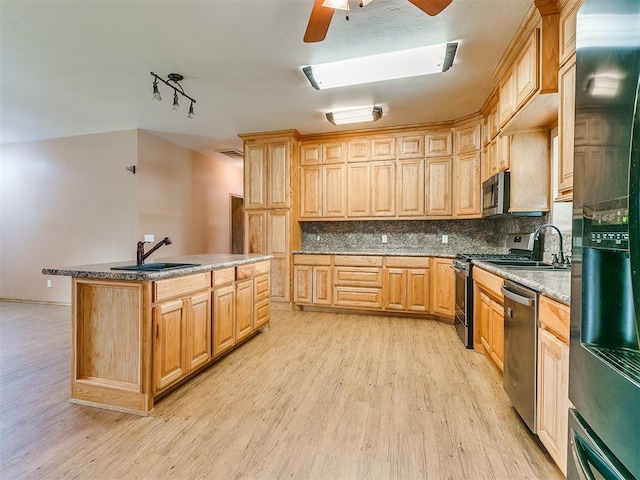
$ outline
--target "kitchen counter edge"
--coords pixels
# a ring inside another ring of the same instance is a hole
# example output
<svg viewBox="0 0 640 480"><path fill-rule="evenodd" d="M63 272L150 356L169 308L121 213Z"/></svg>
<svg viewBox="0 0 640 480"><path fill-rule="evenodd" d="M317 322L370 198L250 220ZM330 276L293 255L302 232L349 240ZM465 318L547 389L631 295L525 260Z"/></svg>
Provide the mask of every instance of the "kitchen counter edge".
<svg viewBox="0 0 640 480"><path fill-rule="evenodd" d="M53 268L44 268L41 272L45 275L69 276L77 278L86 278L110 280L149 281L178 277L196 273L238 266L272 259L274 255L252 254L199 254L177 257L154 259L153 262L191 263L199 265L156 272L111 270L112 267L118 267L135 264L135 260L131 261Z"/></svg>
<svg viewBox="0 0 640 480"><path fill-rule="evenodd" d="M456 254L455 253L432 251L417 251L395 250L364 250L360 251L352 250L328 250L324 251L310 250L296 250L291 253L297 255L336 255L385 256L428 257L455 258Z"/></svg>

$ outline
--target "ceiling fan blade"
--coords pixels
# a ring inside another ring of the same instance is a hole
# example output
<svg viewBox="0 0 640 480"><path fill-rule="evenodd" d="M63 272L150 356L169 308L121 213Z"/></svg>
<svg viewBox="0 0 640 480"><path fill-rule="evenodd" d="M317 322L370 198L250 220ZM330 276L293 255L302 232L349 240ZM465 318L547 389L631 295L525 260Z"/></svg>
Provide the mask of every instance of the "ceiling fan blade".
<svg viewBox="0 0 640 480"><path fill-rule="evenodd" d="M413 4L420 9L429 15L434 16L438 14L448 6L453 0L408 0Z"/></svg>
<svg viewBox="0 0 640 480"><path fill-rule="evenodd" d="M304 42L317 42L322 41L325 37L327 32L334 12L334 8L326 7L322 6L323 0L315 0L304 37Z"/></svg>

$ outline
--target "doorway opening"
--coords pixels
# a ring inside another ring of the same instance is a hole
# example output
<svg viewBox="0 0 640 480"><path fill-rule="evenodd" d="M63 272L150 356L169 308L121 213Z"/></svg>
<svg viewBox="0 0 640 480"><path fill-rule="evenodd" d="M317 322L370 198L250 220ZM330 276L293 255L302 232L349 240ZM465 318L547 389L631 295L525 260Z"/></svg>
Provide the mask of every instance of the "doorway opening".
<svg viewBox="0 0 640 480"><path fill-rule="evenodd" d="M244 251L244 210L243 206L244 204L243 197L231 194L230 197L231 215L230 213L231 225L230 231L231 235L231 253L236 254L242 254Z"/></svg>

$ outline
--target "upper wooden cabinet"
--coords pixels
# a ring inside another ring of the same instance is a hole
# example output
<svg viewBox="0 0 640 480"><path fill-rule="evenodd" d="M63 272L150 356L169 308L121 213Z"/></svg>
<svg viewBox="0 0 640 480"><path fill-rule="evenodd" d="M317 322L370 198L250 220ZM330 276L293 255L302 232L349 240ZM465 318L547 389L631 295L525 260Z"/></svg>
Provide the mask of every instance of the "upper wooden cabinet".
<svg viewBox="0 0 640 480"><path fill-rule="evenodd" d="M371 152L371 159L375 161L378 160L396 160L396 138L392 136L387 136L385 137L377 137L372 139Z"/></svg>
<svg viewBox="0 0 640 480"><path fill-rule="evenodd" d="M575 55L573 55L569 61L562 66L560 73L560 93L559 112L558 135L558 182L557 201L571 201L573 197L573 182L575 121L575 88L576 74Z"/></svg>
<svg viewBox="0 0 640 480"><path fill-rule="evenodd" d="M402 135L398 137L398 159L411 159L424 158L425 154L424 145L425 147L425 138L424 134L410 134L406 135Z"/></svg>
<svg viewBox="0 0 640 480"><path fill-rule="evenodd" d="M323 145L320 143L312 143L310 144L304 144L300 145L300 165L318 165L323 163L323 159L322 155L323 151Z"/></svg>
<svg viewBox="0 0 640 480"><path fill-rule="evenodd" d="M346 143L342 142L323 142L323 160L325 164L329 164L342 163L345 161L347 154L347 147Z"/></svg>
<svg viewBox="0 0 640 480"><path fill-rule="evenodd" d="M477 120L476 122L457 128L456 129L456 154L462 154L469 153L477 151L481 149L481 123Z"/></svg>
<svg viewBox="0 0 640 480"><path fill-rule="evenodd" d="M369 161L371 158L371 140L366 137L361 138L355 138L348 141L347 148L347 162L360 162Z"/></svg>
<svg viewBox="0 0 640 480"><path fill-rule="evenodd" d="M452 206L453 200L451 191L452 187L452 157L428 158L426 169L427 167L426 212L426 216L433 216L442 217L451 216L453 212Z"/></svg>
<svg viewBox="0 0 640 480"><path fill-rule="evenodd" d="M396 212L395 204L396 198L395 192L396 182L396 165L395 161L387 161L385 162L371 162L371 214L376 217L387 216L395 216Z"/></svg>
<svg viewBox="0 0 640 480"><path fill-rule="evenodd" d="M510 206L508 210L513 213L537 211L549 211L551 206L550 195L550 156L549 131L544 129L527 132L519 132L512 135L510 141L510 169L511 173L510 180Z"/></svg>
<svg viewBox="0 0 640 480"><path fill-rule="evenodd" d="M480 156L480 152L478 151L457 156L454 167L455 167L453 191L454 207L454 216L457 218L476 218L481 216L481 201L480 176L481 165Z"/></svg>
<svg viewBox="0 0 640 480"><path fill-rule="evenodd" d="M266 190L265 183L266 170L265 157L265 146L261 144L256 145L247 145L244 152L245 162L244 170L245 174L245 199L244 203L245 209L250 209L263 208L266 204L266 198L265 194Z"/></svg>
<svg viewBox="0 0 640 480"><path fill-rule="evenodd" d="M448 156L453 154L452 135L451 129L441 129L427 132L425 139L426 151L426 157L439 157Z"/></svg>
<svg viewBox="0 0 640 480"><path fill-rule="evenodd" d="M560 14L559 25L559 33L560 65L562 65L568 61L575 52L576 30L576 24L577 12L582 4L582 0L569 0L564 3Z"/></svg>
<svg viewBox="0 0 640 480"><path fill-rule="evenodd" d="M539 40L540 30L536 28L529 38L523 50L518 57L513 72L515 78L514 85L516 110L521 108L539 88Z"/></svg>
<svg viewBox="0 0 640 480"><path fill-rule="evenodd" d="M414 160L402 160L397 163L397 182L396 186L397 198L397 203L396 212L399 217L423 216L425 204L425 159L416 159Z"/></svg>
<svg viewBox="0 0 640 480"><path fill-rule="evenodd" d="M350 217L367 217L371 216L371 165L368 163L347 164L347 215Z"/></svg>

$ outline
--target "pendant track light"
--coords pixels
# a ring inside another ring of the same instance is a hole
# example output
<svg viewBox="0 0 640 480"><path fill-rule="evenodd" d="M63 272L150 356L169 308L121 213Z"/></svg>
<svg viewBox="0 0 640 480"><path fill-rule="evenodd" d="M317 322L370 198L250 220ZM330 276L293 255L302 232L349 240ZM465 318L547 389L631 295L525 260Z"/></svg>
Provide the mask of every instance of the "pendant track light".
<svg viewBox="0 0 640 480"><path fill-rule="evenodd" d="M197 101L187 94L185 92L179 82L185 78L181 74L171 73L167 75L167 81L153 72L149 72L154 78L152 99L159 101L163 99L158 88L158 80L174 90L172 110L177 111L179 110L179 102L178 93L191 101L187 117L189 119L194 119L194 105Z"/></svg>

